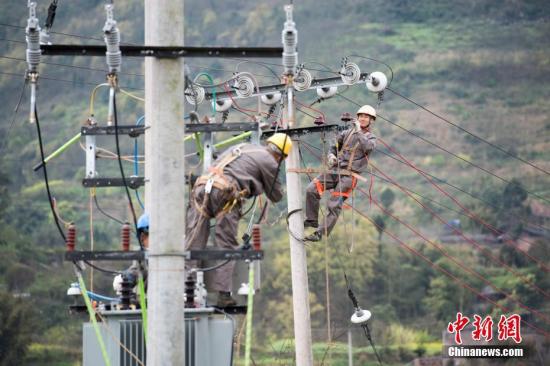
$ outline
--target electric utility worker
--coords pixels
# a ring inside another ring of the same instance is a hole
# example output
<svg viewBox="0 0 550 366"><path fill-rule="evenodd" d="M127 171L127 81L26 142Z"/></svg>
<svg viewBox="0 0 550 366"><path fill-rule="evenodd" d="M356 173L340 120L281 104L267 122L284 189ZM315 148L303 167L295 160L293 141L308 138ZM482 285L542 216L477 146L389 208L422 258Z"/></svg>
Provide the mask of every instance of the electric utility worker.
<svg viewBox="0 0 550 366"><path fill-rule="evenodd" d="M240 246L236 237L238 230L238 223L242 215L241 209L244 199L260 195L265 192L268 198L274 202L280 201L283 196L282 186L278 179L278 175L282 162L288 155L292 146L292 141L286 134L276 133L267 140L267 144L263 146L248 143L240 144L227 150L219 156L210 169L210 173L198 178L192 190L186 222L186 241L190 250L200 250L205 248L208 240L210 226L209 219L216 218L215 237L216 246L226 250L235 250ZM223 307L236 305L236 301L231 297L232 279L235 263L231 261L214 271L212 289L218 292L218 306ZM192 267L197 263L190 263Z"/></svg>
<svg viewBox="0 0 550 366"><path fill-rule="evenodd" d="M305 237L305 240L315 242L320 240L324 234L329 235L336 223L341 211L344 202L350 195L357 183L357 179L345 171L339 171L335 173L323 173L316 177L308 186L306 190L306 219L303 227L312 227L316 229L313 233ZM364 105L357 112L357 118L351 128L339 134L335 144L331 148L327 158L328 168L333 169L341 169L360 174L367 166L369 157L376 145L376 137L370 132L370 128L376 117L376 111L371 105ZM328 203L328 212L323 224L319 226L318 218L321 195L326 190L332 190Z"/></svg>
<svg viewBox="0 0 550 366"><path fill-rule="evenodd" d="M123 277L124 275L134 288L135 293L135 287L137 283L140 270L140 265L138 261L133 261L131 266L121 273L116 276L113 281L113 287L116 293L119 295L121 294ZM140 242L143 246L144 250L148 250L149 242L149 216L146 212L139 217L137 224L137 229ZM147 287L147 267L145 263L141 264L142 272L144 277L145 287Z"/></svg>

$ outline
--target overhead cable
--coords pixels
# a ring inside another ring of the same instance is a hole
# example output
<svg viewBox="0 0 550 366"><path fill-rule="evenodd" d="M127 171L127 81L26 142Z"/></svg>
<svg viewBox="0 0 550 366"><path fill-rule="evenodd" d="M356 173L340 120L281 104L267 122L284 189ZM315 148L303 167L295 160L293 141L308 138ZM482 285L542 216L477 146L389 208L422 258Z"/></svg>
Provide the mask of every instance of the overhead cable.
<svg viewBox="0 0 550 366"><path fill-rule="evenodd" d="M465 133L490 146L509 156L542 172L550 176L550 172L536 165L531 162L524 159L483 138L477 135L444 117L434 112L426 107L396 91L388 87L387 89L396 95L404 99L427 112L448 124L453 126Z"/></svg>

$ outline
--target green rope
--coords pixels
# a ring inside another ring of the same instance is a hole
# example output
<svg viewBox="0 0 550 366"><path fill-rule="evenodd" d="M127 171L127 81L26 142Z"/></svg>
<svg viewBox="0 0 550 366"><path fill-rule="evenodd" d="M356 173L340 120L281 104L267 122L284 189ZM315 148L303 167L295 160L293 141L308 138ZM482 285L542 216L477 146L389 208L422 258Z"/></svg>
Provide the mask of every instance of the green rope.
<svg viewBox="0 0 550 366"><path fill-rule="evenodd" d="M140 299L139 300L141 309L142 321L142 326L144 337L145 342L146 342L147 334L147 311L146 298L143 274L142 272L139 273L138 282L138 287Z"/></svg>
<svg viewBox="0 0 550 366"><path fill-rule="evenodd" d="M246 329L245 348L245 366L250 366L250 355L251 351L252 335L253 308L254 284L254 262L252 261L249 265L249 281L248 285L249 287L247 307Z"/></svg>
<svg viewBox="0 0 550 366"><path fill-rule="evenodd" d="M104 361L107 366L111 366L110 360L108 356L106 348L102 337L100 331L95 315L95 311L92 306L91 302L87 293L87 290L84 281L80 272L77 272L77 275L82 295L84 298L89 315L94 328L103 357Z"/></svg>

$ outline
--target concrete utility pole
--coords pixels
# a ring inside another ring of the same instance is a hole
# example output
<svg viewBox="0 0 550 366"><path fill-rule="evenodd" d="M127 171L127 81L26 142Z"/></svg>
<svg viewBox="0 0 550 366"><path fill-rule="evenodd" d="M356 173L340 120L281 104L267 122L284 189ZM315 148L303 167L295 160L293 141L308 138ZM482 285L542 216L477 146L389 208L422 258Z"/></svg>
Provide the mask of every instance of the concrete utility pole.
<svg viewBox="0 0 550 366"><path fill-rule="evenodd" d="M304 244L290 235L290 246L293 304L295 339L296 366L311 366L313 363L308 281L307 262L307 255ZM285 8L287 19L282 33L283 47L283 65L289 81L286 90L287 101L285 110L286 128L292 127L294 123L293 85L292 81L297 65L297 53L296 49L297 39L297 32L292 17L293 6L288 4ZM289 213L296 211L300 213L302 209L302 190L300 177L298 173L288 171L300 168L300 160L297 148L293 148L286 160L287 205ZM304 228L301 214L294 214L289 217L289 229L300 237L304 237Z"/></svg>
<svg viewBox="0 0 550 366"><path fill-rule="evenodd" d="M185 195L184 148L183 144L184 132L183 120L184 112L184 91L183 58L170 58L162 59L150 57L145 59L145 124L150 127L145 134L145 176L149 180L146 186L146 210L150 216L150 247L149 252L148 303L147 366L185 365L184 275L184 245ZM184 42L183 24L184 8L184 1L160 0L145 0L145 44L155 46L182 46Z"/></svg>

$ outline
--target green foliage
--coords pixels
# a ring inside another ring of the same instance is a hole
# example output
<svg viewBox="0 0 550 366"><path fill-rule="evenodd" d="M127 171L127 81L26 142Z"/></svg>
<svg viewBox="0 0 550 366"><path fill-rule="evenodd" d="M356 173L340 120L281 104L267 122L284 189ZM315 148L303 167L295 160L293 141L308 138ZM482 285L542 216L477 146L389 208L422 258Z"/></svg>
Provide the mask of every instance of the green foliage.
<svg viewBox="0 0 550 366"><path fill-rule="evenodd" d="M15 298L12 294L0 291L0 365L4 366L19 364L26 353L34 330L35 312L31 304L28 300Z"/></svg>

